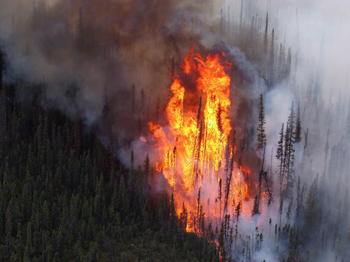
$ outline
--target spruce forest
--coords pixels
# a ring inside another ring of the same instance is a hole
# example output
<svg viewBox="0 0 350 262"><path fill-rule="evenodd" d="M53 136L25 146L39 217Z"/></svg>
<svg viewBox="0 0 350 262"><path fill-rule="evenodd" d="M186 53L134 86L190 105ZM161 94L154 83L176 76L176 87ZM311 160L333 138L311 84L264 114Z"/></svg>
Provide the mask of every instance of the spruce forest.
<svg viewBox="0 0 350 262"><path fill-rule="evenodd" d="M350 57L347 51L349 18L346 14L350 4L343 0L333 4L327 0L314 1L254 0L42 0L0 0L0 261L150 261L313 262L350 262L349 166L350 148L350 93L347 87Z"/></svg>

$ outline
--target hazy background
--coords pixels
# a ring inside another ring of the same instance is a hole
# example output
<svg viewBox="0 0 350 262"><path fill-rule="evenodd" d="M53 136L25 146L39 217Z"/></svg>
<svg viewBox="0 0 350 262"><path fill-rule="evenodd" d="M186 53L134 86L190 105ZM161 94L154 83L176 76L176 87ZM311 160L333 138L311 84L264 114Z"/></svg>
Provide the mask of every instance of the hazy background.
<svg viewBox="0 0 350 262"><path fill-rule="evenodd" d="M264 93L265 103L267 142L266 154L268 161L265 168L270 168L271 179L275 180L275 202L270 208L263 206L263 215L256 217L246 216L241 223L242 245L246 244L246 236L254 234L255 226L259 226L266 237L264 247L254 254L256 260L262 258L272 262L284 250L274 239L273 227L279 219L279 200L276 175L277 161L275 157L281 124L287 121L292 101L300 106L302 125L302 141L296 145L295 177L300 176L306 192L317 176L326 186L320 182L320 190L325 193L327 201L320 203L324 216L321 227L329 232L330 240L340 244L325 248L315 261L332 261L336 255L345 257L346 239L345 234L339 236L340 226L335 225L339 219L346 229L349 224L348 217L340 216L339 210L348 208L349 199L345 199L349 175L348 169L350 120L348 113L350 91L348 87L350 54L348 48L350 41L350 17L348 13L350 2L346 1L307 0L287 1L262 0L164 1L111 0L67 1L60 0L50 1L0 0L0 46L6 54L5 84L14 84L19 88L15 98L20 102L29 103L41 92L41 102L44 108L57 108L73 119L81 119L87 128L96 127L105 145L121 149L117 155L128 165L130 150L140 151L138 162L142 163L146 152L152 153L150 148L139 140L140 135L147 135L147 120L157 118L157 110L163 110L169 98L170 74L176 73L182 60L191 46L204 53L220 42L226 47L236 68L233 91L236 95L232 109L232 117L248 116L248 107L252 105L250 118L236 121L242 139L245 123L252 131L250 135L251 141L256 139L257 99L260 93ZM310 243L311 254L319 242L316 236ZM284 203L282 224L288 222L285 215L289 203ZM287 64L290 53L290 68L282 74L281 66ZM266 17L268 13L268 27L265 35ZM246 203L247 209L252 209L251 201ZM273 221L272 228L268 223L270 217ZM278 60L283 52L283 62Z"/></svg>

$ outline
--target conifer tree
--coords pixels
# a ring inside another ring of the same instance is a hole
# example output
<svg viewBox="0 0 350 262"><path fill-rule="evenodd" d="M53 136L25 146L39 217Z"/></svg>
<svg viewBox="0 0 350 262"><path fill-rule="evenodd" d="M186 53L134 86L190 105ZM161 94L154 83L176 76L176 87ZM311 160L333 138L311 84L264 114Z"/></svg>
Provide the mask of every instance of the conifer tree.
<svg viewBox="0 0 350 262"><path fill-rule="evenodd" d="M239 217L241 213L242 207L242 203L240 200L235 209L236 224L235 231L235 241L237 241L238 233L238 227Z"/></svg>
<svg viewBox="0 0 350 262"><path fill-rule="evenodd" d="M4 55L1 49L0 51L0 140L1 146L4 150L5 148L5 144L7 136L7 123L6 116L7 106L6 93L3 81L4 61Z"/></svg>
<svg viewBox="0 0 350 262"><path fill-rule="evenodd" d="M266 192L268 194L267 198L268 196L268 205L271 205L272 201L273 201L273 197L271 188L269 184L268 175L267 176L268 172L266 171L263 172L263 177L265 182Z"/></svg>
<svg viewBox="0 0 350 262"><path fill-rule="evenodd" d="M275 45L274 40L275 42L275 32L273 27L271 35L271 42L269 58L270 70L270 75L269 86L273 86L275 82L275 67L274 63L275 57L274 51Z"/></svg>
<svg viewBox="0 0 350 262"><path fill-rule="evenodd" d="M32 252L32 234L31 221L29 221L27 225L27 230L26 234L27 238L26 241L25 254L28 258L29 259L31 258Z"/></svg>
<svg viewBox="0 0 350 262"><path fill-rule="evenodd" d="M259 204L258 195L256 195L254 199L254 207L253 205L252 215L258 214L259 212Z"/></svg>
<svg viewBox="0 0 350 262"><path fill-rule="evenodd" d="M296 123L295 134L295 141L296 143L301 141L301 127L300 110L300 102L298 102L297 113Z"/></svg>
<svg viewBox="0 0 350 262"><path fill-rule="evenodd" d="M228 172L228 176L226 182L225 190L224 209L224 214L226 213L227 209L228 202L230 190L231 182L233 173L235 157L234 150L236 142L235 136L236 132L236 130L234 130L233 133L233 141L231 150L231 154L232 156L230 160L229 161L227 156L227 164L230 164L229 168L230 169L225 172Z"/></svg>
<svg viewBox="0 0 350 262"><path fill-rule="evenodd" d="M150 173L150 162L148 154L147 153L146 158L144 162L144 185L146 188L146 193L148 193L148 180Z"/></svg>
<svg viewBox="0 0 350 262"><path fill-rule="evenodd" d="M292 211L292 207L293 205L292 198L289 203L288 208L286 213L287 221L290 222Z"/></svg>
<svg viewBox="0 0 350 262"><path fill-rule="evenodd" d="M280 200L279 213L280 216L279 219L280 220L279 227L281 227L281 223L283 208L284 198L283 194L284 196L283 191L280 197Z"/></svg>
<svg viewBox="0 0 350 262"><path fill-rule="evenodd" d="M283 182L283 178L284 160L284 123L282 123L282 125L280 133L280 138L278 142L278 146L276 152L276 157L279 161L279 177L280 195L281 195L282 188Z"/></svg>
<svg viewBox="0 0 350 262"><path fill-rule="evenodd" d="M187 224L187 208L186 210L185 206L183 201L183 206L182 211L180 215L180 227L184 230L186 230Z"/></svg>
<svg viewBox="0 0 350 262"><path fill-rule="evenodd" d="M266 141L265 127L264 126L266 122L265 122L264 103L263 98L263 94L260 94L259 109L259 118L258 116L259 123L257 129L258 132L257 137L257 150L260 150L264 148Z"/></svg>
<svg viewBox="0 0 350 262"><path fill-rule="evenodd" d="M268 28L268 24L269 20L268 13L266 13L265 26L264 42L264 53L266 53L267 49L267 42Z"/></svg>
<svg viewBox="0 0 350 262"><path fill-rule="evenodd" d="M296 210L296 219L298 219L301 209L302 205L302 195L301 195L302 193L300 185L300 176L298 176L297 187L297 192L296 205L297 203Z"/></svg>
<svg viewBox="0 0 350 262"><path fill-rule="evenodd" d="M171 195L170 208L170 216L171 230L174 232L176 232L176 217L177 219L176 215L175 206L175 202L173 194Z"/></svg>
<svg viewBox="0 0 350 262"><path fill-rule="evenodd" d="M220 218L221 220L221 209L222 203L221 205L222 197L222 179L219 179L219 183L218 194L219 206Z"/></svg>
<svg viewBox="0 0 350 262"><path fill-rule="evenodd" d="M329 150L329 138L330 130L328 127L327 133L327 137L325 147L325 156L324 161L325 165L324 166L324 175L327 169L327 165Z"/></svg>
<svg viewBox="0 0 350 262"><path fill-rule="evenodd" d="M285 146L284 155L284 175L286 179L286 183L285 187L286 195L287 197L291 198L293 193L294 177L294 156L295 148L294 150L295 136L295 119L294 106L294 102L292 102L292 106L291 106L286 129L285 134L285 141L284 148Z"/></svg>
<svg viewBox="0 0 350 262"><path fill-rule="evenodd" d="M318 181L317 176L316 178L310 187L306 196L304 207L304 216L306 224L306 228L309 230L316 228L319 222L319 208Z"/></svg>

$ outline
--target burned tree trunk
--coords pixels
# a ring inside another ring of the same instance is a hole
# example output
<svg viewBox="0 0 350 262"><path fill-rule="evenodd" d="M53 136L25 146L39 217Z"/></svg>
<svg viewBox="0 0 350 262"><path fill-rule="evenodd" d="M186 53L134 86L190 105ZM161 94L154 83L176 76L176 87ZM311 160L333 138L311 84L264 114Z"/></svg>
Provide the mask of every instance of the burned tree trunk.
<svg viewBox="0 0 350 262"><path fill-rule="evenodd" d="M231 182L233 173L234 165L234 155L235 139L235 135L236 131L234 129L233 134L233 140L231 156L230 162L230 166L227 178L225 191L224 208L224 214L226 214L227 210L228 201L230 190Z"/></svg>

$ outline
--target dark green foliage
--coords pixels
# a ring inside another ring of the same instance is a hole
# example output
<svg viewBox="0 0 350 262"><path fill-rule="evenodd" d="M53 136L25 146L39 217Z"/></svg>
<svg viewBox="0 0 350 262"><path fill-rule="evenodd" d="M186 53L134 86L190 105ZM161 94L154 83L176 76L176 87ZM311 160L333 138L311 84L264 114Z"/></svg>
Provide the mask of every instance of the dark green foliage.
<svg viewBox="0 0 350 262"><path fill-rule="evenodd" d="M83 134L80 124L69 120L55 111L45 112L36 103L31 107L16 111L14 105L6 105L11 117L7 117L5 126L7 137L0 141L0 240L0 261L170 261L206 261L220 261L214 244L205 243L205 239L194 234L186 234L187 214L185 205L180 219L176 216L174 198L165 196L155 200L148 197L147 180L151 170L148 155L143 168L134 168L134 156L132 152L130 170L125 170L117 161L110 158L110 152L103 148L94 134ZM204 225L204 215L200 215L201 219ZM36 117L28 119L28 115Z"/></svg>
<svg viewBox="0 0 350 262"><path fill-rule="evenodd" d="M318 188L318 180L317 176L315 180L313 183L310 187L306 196L304 207L304 211L305 227L306 230L310 230L311 232L318 227L320 218L319 195Z"/></svg>
<svg viewBox="0 0 350 262"><path fill-rule="evenodd" d="M294 156L295 148L294 150L295 136L295 121L294 102L292 102L292 106L291 106L287 124L284 137L285 141L284 146L284 176L286 180L285 183L285 187L284 189L286 193L286 197L292 198L293 193L294 181L294 162L295 158Z"/></svg>

